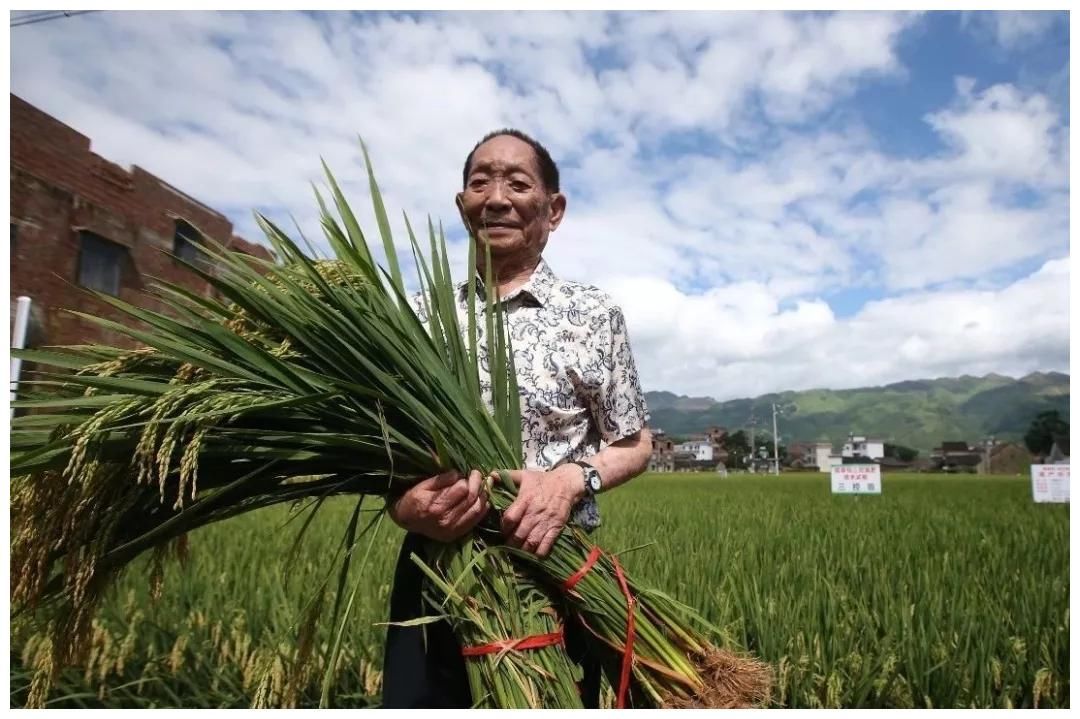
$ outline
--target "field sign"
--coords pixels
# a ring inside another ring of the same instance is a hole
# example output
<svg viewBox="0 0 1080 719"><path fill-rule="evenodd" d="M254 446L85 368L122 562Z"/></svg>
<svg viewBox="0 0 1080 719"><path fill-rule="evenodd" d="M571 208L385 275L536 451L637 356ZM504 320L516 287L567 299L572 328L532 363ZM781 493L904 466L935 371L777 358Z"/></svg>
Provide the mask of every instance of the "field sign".
<svg viewBox="0 0 1080 719"><path fill-rule="evenodd" d="M1032 464L1031 469L1034 501L1038 503L1069 503L1070 466L1066 464L1042 465Z"/></svg>
<svg viewBox="0 0 1080 719"><path fill-rule="evenodd" d="M864 464L860 465L849 464L834 466L831 470L831 478L832 492L838 494L881 494L881 479L880 466L875 464Z"/></svg>

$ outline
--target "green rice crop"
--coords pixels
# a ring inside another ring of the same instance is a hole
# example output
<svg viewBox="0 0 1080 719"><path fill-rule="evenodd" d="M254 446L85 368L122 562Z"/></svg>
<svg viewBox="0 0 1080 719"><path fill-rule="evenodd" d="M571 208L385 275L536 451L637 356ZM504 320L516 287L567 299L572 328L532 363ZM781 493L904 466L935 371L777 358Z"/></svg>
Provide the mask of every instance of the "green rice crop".
<svg viewBox="0 0 1080 719"><path fill-rule="evenodd" d="M881 496L832 496L826 475L718 478L715 474L646 475L601 498L604 525L593 538L638 576L690 604L725 630L732 642L752 650L775 668L774 704L785 707L1069 707L1068 506L1033 504L1027 478L886 475ZM50 695L50 707L174 707L317 706L331 639L329 628L305 630L312 587L337 566L331 561L354 502L330 500L295 556L289 552L299 525L279 506L192 533L187 563L166 563L162 599L150 600L150 560L140 560L99 612L90 663L66 671ZM385 615L400 531L385 521L368 560L337 668L335 694L337 706L377 706ZM22 706L30 676L25 667L40 646L41 626L22 620L12 623L11 706Z"/></svg>

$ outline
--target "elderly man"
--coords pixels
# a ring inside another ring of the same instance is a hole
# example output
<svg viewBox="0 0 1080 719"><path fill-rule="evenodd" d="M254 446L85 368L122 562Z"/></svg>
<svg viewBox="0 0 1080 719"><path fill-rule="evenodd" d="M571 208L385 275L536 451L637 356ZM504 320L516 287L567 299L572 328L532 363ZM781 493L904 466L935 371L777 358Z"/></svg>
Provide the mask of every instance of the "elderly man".
<svg viewBox="0 0 1080 719"><path fill-rule="evenodd" d="M469 227L490 249L493 273L512 339L522 405L522 425L525 469L510 472L519 494L500 520L506 543L546 557L563 527L572 522L590 531L600 523L595 496L628 480L646 469L651 450L648 416L620 308L595 287L559 279L541 257L550 233L560 225L566 208L556 164L542 145L518 130L504 129L486 135L466 158L458 204ZM390 622L399 622L426 614L419 595L423 577L408 556L421 550L424 537L449 542L472 530L490 509L481 490L482 478L474 469L466 478L451 472L421 481L390 505L390 517L408 531L395 573ZM419 627L389 627L384 668L384 707L467 707L471 704L463 658L447 622ZM598 704L599 670L586 666L585 706ZM568 653L580 658L582 638L568 629ZM464 282L458 292L460 321L467 319ZM485 277L485 251L477 249L477 275ZM478 281L479 292L489 291Z"/></svg>

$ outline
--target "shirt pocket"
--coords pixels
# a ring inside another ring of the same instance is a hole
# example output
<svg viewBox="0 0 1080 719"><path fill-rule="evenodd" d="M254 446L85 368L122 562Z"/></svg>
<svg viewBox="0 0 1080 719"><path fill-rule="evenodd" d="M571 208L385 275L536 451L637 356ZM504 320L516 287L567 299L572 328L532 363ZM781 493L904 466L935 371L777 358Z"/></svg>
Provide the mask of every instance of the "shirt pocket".
<svg viewBox="0 0 1080 719"><path fill-rule="evenodd" d="M525 398L529 414L533 419L530 435L535 439L541 441L549 441L555 434L560 439L572 440L577 433L582 432L587 420L587 408L578 403L571 386L569 392L565 392L560 389L538 389Z"/></svg>

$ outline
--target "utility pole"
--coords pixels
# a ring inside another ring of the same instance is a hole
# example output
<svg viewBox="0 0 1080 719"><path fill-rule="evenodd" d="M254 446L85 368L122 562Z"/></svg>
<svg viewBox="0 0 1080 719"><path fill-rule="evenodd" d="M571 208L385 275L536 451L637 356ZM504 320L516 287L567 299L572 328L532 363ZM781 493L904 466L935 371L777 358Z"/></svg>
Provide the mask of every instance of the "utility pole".
<svg viewBox="0 0 1080 719"><path fill-rule="evenodd" d="M791 403L786 403L778 404L773 401L772 406L773 436L774 452L773 460L774 466L774 475L779 476L779 436L777 422L778 415L789 415L797 412L797 406Z"/></svg>
<svg viewBox="0 0 1080 719"><path fill-rule="evenodd" d="M992 473L991 468L991 462L992 450L996 443L995 436L991 436L983 441L984 465L985 473L988 475Z"/></svg>
<svg viewBox="0 0 1080 719"><path fill-rule="evenodd" d="M751 472L753 471L757 451L754 440L755 427L758 421L752 407L748 423L750 429L749 444L750 449L748 458L749 462L748 466Z"/></svg>
<svg viewBox="0 0 1080 719"><path fill-rule="evenodd" d="M777 406L775 402L772 405L773 437L774 443L774 475L779 477L778 435L777 424Z"/></svg>

